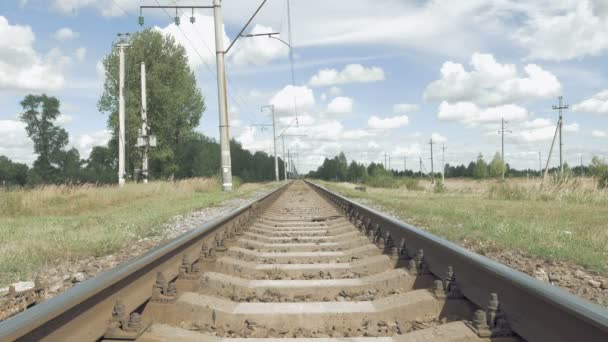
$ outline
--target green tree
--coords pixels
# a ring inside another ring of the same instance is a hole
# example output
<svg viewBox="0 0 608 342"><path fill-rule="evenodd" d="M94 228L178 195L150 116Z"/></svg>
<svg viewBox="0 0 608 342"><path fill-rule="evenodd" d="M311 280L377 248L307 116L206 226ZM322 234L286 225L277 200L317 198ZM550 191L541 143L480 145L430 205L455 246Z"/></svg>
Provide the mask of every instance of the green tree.
<svg viewBox="0 0 608 342"><path fill-rule="evenodd" d="M360 164L353 160L349 165L347 175L348 173L348 181L360 183L364 182L367 178L367 171L366 167L362 164Z"/></svg>
<svg viewBox="0 0 608 342"><path fill-rule="evenodd" d="M28 135L34 142L34 151L38 156L33 165L32 172L34 175L33 179L42 182L56 182L60 180L60 174L59 165L64 157L64 149L68 143L68 133L61 127L55 126L55 121L61 113L59 109L60 105L59 101L54 97L50 97L44 94L42 95L27 95L21 103L24 111L19 118L26 124L26 131Z"/></svg>
<svg viewBox="0 0 608 342"><path fill-rule="evenodd" d="M148 29L133 35L125 54L125 65L126 71L125 88L127 167L127 173L133 173L136 167L140 167L141 159L135 147L138 130L141 126L140 110L141 106L140 63L145 61L146 67L147 91L147 112L151 133L157 135L158 146L150 151L150 169L153 176L169 177L180 170L178 154L179 146L187 140L198 125L205 109L204 99L196 84L195 76L189 66L185 49L172 38L152 29ZM118 72L119 68L118 47L114 45L111 52L104 59L105 78L104 91L98 102L98 110L109 114L108 127L114 134L109 146L115 146L118 133ZM112 153L117 153L115 148L111 148Z"/></svg>
<svg viewBox="0 0 608 342"><path fill-rule="evenodd" d="M473 177L476 179L482 179L487 177L488 172L488 168L487 164L484 160L482 154L480 153L477 158L473 172Z"/></svg>
<svg viewBox="0 0 608 342"><path fill-rule="evenodd" d="M489 165L488 169L490 178L491 177L501 177L503 173L503 170L505 170L505 166L503 163L501 155L499 152L496 152L492 160Z"/></svg>
<svg viewBox="0 0 608 342"><path fill-rule="evenodd" d="M61 154L61 157L58 164L60 177L62 182L79 182L81 178L81 167L84 162L81 162L79 153L77 149L73 148Z"/></svg>
<svg viewBox="0 0 608 342"><path fill-rule="evenodd" d="M104 146L94 146L86 162L83 173L83 180L89 182L106 184L115 183L117 180L117 162L115 156L109 148Z"/></svg>
<svg viewBox="0 0 608 342"><path fill-rule="evenodd" d="M593 175L597 178L598 182L597 184L598 188L603 189L608 188L608 164L607 164L597 156L594 156L591 163L590 170Z"/></svg>
<svg viewBox="0 0 608 342"><path fill-rule="evenodd" d="M0 186L8 186L17 185L22 186L27 183L27 178L28 166L25 164L15 163L5 156L0 156Z"/></svg>

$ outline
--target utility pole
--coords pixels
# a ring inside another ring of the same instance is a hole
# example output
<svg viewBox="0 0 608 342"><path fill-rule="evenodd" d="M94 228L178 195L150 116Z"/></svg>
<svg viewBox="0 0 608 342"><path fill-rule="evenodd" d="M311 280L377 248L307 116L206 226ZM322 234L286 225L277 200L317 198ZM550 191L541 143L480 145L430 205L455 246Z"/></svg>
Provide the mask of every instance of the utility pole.
<svg viewBox="0 0 608 342"><path fill-rule="evenodd" d="M384 156L384 168L387 169L387 155L385 151Z"/></svg>
<svg viewBox="0 0 608 342"><path fill-rule="evenodd" d="M552 108L559 111L558 127L559 131L559 147L560 169L560 173L563 173L563 167L562 148L563 144L562 137L562 133L563 119L562 110L564 109L568 109L569 105L562 105L562 101L563 97L559 95L558 100L558 106L553 106Z"/></svg>
<svg viewBox="0 0 608 342"><path fill-rule="evenodd" d="M391 167L391 157L389 154L388 159L388 168L390 171Z"/></svg>
<svg viewBox="0 0 608 342"><path fill-rule="evenodd" d="M284 138L287 137L305 137L308 135L300 135L296 134L290 135L284 133L284 130L283 132L280 136L282 140L283 150L283 157L285 158L285 152ZM287 166L288 165L284 165L284 169L285 177L286 181L288 179ZM291 172L291 165L292 167L291 161L289 157L289 148L288 150L288 156L287 161L289 165Z"/></svg>
<svg viewBox="0 0 608 342"><path fill-rule="evenodd" d="M142 139L147 139L148 134L147 111L147 105L146 72L145 63L141 61L141 110L142 124L141 131L140 135ZM148 183L148 145L146 142L143 147L142 160L142 171L143 183L146 184Z"/></svg>
<svg viewBox="0 0 608 342"><path fill-rule="evenodd" d="M545 169L542 181L544 182L548 174L548 169L552 155L552 153L557 134L560 128L561 123L560 119L557 124L552 141L552 142L549 153L545 168Z"/></svg>
<svg viewBox="0 0 608 342"><path fill-rule="evenodd" d="M442 144L442 184L445 184L445 170L446 166L445 161L445 151L446 149L445 144Z"/></svg>
<svg viewBox="0 0 608 342"><path fill-rule="evenodd" d="M288 176L289 174L293 174L292 171L292 162L290 154L290 150L288 148L288 162L290 173L289 171Z"/></svg>
<svg viewBox="0 0 608 342"><path fill-rule="evenodd" d="M580 156L580 163L581 173L581 177L584 177L583 159L582 153Z"/></svg>
<svg viewBox="0 0 608 342"><path fill-rule="evenodd" d="M219 122L220 138L221 160L222 190L228 192L232 191L232 178L229 129L228 108L227 102L225 65L224 60L226 55L248 26L266 2L268 0L263 0L257 9L230 44L226 50L224 50L223 43L223 21L221 9L221 0L213 0L213 6L181 6L177 5L171 6L140 6L140 12L145 8L176 9L175 25L180 25L178 9L185 9L213 9L214 13L214 23L216 54L217 80L218 92ZM144 17L140 13L139 24L143 26L144 22ZM191 16L191 23L195 22L194 16Z"/></svg>
<svg viewBox="0 0 608 342"><path fill-rule="evenodd" d="M501 135L501 151L502 171L502 179L504 182L506 166L505 162L504 145L504 139L505 133L512 133L511 131L505 130L505 123L509 123L503 119L505 117L501 118L501 129L502 130L498 131Z"/></svg>
<svg viewBox="0 0 608 342"><path fill-rule="evenodd" d="M265 106L262 106L262 110L265 108L270 108L272 112L272 118L273 136L275 167L275 181L279 183L279 174L278 161L277 144L276 129L275 114L275 110L274 105L269 105Z"/></svg>
<svg viewBox="0 0 608 342"><path fill-rule="evenodd" d="M539 177L542 177L542 164L541 151L538 152L539 162Z"/></svg>
<svg viewBox="0 0 608 342"><path fill-rule="evenodd" d="M433 141L431 137L429 145L430 143L431 159L431 184L434 184L434 174L433 149Z"/></svg>
<svg viewBox="0 0 608 342"><path fill-rule="evenodd" d="M216 50L217 79L218 93L220 139L222 179L222 191L232 191L232 180L231 159L230 148L229 125L227 107L226 80L224 58L225 52L223 46L223 21L221 11L221 0L213 0Z"/></svg>
<svg viewBox="0 0 608 342"><path fill-rule="evenodd" d="M423 173L422 175L422 159L420 156L419 159L420 167L419 165L420 171L420 177L422 180L423 175L422 177Z"/></svg>
<svg viewBox="0 0 608 342"><path fill-rule="evenodd" d="M124 93L125 73L125 60L124 49L130 46L122 36L130 37L128 33L124 34L118 33L119 41L117 45L119 49L119 130L118 143L119 147L118 176L118 182L120 187L124 186L125 182L125 105Z"/></svg>
<svg viewBox="0 0 608 342"><path fill-rule="evenodd" d="M285 135L281 135L282 143L282 154L284 161L284 180L287 181L287 162L285 158L286 155L285 154L284 136Z"/></svg>
<svg viewBox="0 0 608 342"><path fill-rule="evenodd" d="M146 76L146 72L145 63L141 61L141 111L142 125L138 132L137 147L142 148L142 167L141 171L144 184L147 184L149 175L148 158L148 152L150 147L156 147L156 136L149 134L150 129L147 118L147 99Z"/></svg>

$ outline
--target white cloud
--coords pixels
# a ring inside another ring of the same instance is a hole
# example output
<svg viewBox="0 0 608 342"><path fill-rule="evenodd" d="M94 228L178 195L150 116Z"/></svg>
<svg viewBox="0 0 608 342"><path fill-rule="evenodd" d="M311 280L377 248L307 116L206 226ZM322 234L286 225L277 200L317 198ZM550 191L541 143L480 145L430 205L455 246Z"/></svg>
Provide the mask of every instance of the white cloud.
<svg viewBox="0 0 608 342"><path fill-rule="evenodd" d="M236 65L263 65L275 59L285 57L288 55L289 48L276 39L271 39L266 36L257 36L259 37L240 38L232 49L229 55L231 61ZM250 32L251 34L255 34L275 32L272 28L256 24Z"/></svg>
<svg viewBox="0 0 608 342"><path fill-rule="evenodd" d="M330 121L321 122L313 126L301 126L301 129L299 133L308 134L307 140L309 139L316 140L314 139L327 140L337 140L341 135L343 131L343 125L339 122L335 120L328 120Z"/></svg>
<svg viewBox="0 0 608 342"><path fill-rule="evenodd" d="M94 146L106 146L111 137L111 132L106 129L89 134L85 134L75 135L73 139L71 137L71 145L77 148L82 159L87 159Z"/></svg>
<svg viewBox="0 0 608 342"><path fill-rule="evenodd" d="M537 118L531 121L526 121L522 123L522 127L527 128L538 128L553 125L553 123L551 120L544 118Z"/></svg>
<svg viewBox="0 0 608 342"><path fill-rule="evenodd" d="M353 99L346 97L336 97L329 103L327 108L327 112L331 114L344 114L351 113L353 109Z"/></svg>
<svg viewBox="0 0 608 342"><path fill-rule="evenodd" d="M41 56L34 50L33 44L36 37L29 26L10 25L5 17L0 16L0 37L4 37L0 41L0 89L7 89L23 91L53 91L61 89L64 85L63 69L71 63L71 59L63 54L59 49L52 49L46 55Z"/></svg>
<svg viewBox="0 0 608 342"><path fill-rule="evenodd" d="M331 86L329 90L329 94L332 96L338 96L342 94L342 89L336 86Z"/></svg>
<svg viewBox="0 0 608 342"><path fill-rule="evenodd" d="M74 39L78 38L79 35L80 34L67 27L65 27L59 29L53 33L52 37L57 40L60 41L65 41Z"/></svg>
<svg viewBox="0 0 608 342"><path fill-rule="evenodd" d="M511 64L501 64L496 61L493 55L476 53L471 58L472 71L466 71L463 65L449 61L444 63L440 71L441 78L429 84L424 93L424 99L434 101L465 102L471 102L482 105L497 105L521 101L546 98L559 95L562 86L554 75L535 64L529 64L524 67L525 76L518 75L517 68Z"/></svg>
<svg viewBox="0 0 608 342"><path fill-rule="evenodd" d="M287 85L270 99L270 104L274 105L276 113L280 115L291 114L293 115L294 111L294 105L297 107L298 113L312 108L315 104L315 100L313 90L305 86L297 86ZM295 97L295 103L293 102Z"/></svg>
<svg viewBox="0 0 608 342"><path fill-rule="evenodd" d="M438 143L443 143L447 141L447 138L438 133L432 133L431 137L433 141L433 142Z"/></svg>
<svg viewBox="0 0 608 342"><path fill-rule="evenodd" d="M71 115L65 114L61 114L56 118L55 123L59 125L65 125L69 124L73 122L73 118Z"/></svg>
<svg viewBox="0 0 608 342"><path fill-rule="evenodd" d="M14 120L0 120L0 135L3 139L0 139L0 155L4 155L16 162L25 163L31 165L36 158L33 148L33 142L28 136L25 129L25 124L20 121Z"/></svg>
<svg viewBox="0 0 608 342"><path fill-rule="evenodd" d="M339 71L335 69L322 69L315 75L311 77L309 84L316 87L323 86L328 86L340 84L357 83L363 83L381 81L385 79L384 71L379 67L365 67L360 64L350 64L345 66L343 70Z"/></svg>
<svg viewBox="0 0 608 342"><path fill-rule="evenodd" d="M79 62L83 62L84 61L86 57L87 49L84 47L79 47L75 52L75 56L77 61Z"/></svg>
<svg viewBox="0 0 608 342"><path fill-rule="evenodd" d="M596 138L604 138L608 137L608 132L606 131L597 130L593 130L592 132L592 136Z"/></svg>
<svg viewBox="0 0 608 342"><path fill-rule="evenodd" d="M400 115L392 117L384 118L380 118L376 116L373 116L368 119L368 126L373 129L392 129L408 125L409 119L407 115Z"/></svg>
<svg viewBox="0 0 608 342"><path fill-rule="evenodd" d="M344 139L350 139L355 140L364 138L369 137L373 135L372 133L366 130L360 129L356 129L354 130L350 130L343 132L342 137Z"/></svg>
<svg viewBox="0 0 608 342"><path fill-rule="evenodd" d="M512 36L515 41L529 50L528 59L537 59L559 61L567 60L585 56L597 56L608 49L608 15L606 15L606 2L602 0L596 1L583 0L577 2L576 6L557 11L541 10L528 13L530 17L526 24Z"/></svg>
<svg viewBox="0 0 608 342"><path fill-rule="evenodd" d="M438 117L440 120L461 122L470 126L475 126L482 123L490 123L499 121L503 118L508 121L523 121L528 117L529 113L525 108L512 104L486 108L484 109L479 107L475 104L470 102L465 102L449 103L444 101L439 105Z"/></svg>
<svg viewBox="0 0 608 342"><path fill-rule="evenodd" d="M553 138L555 131L556 127L556 123L549 122L549 124L544 126L539 126L535 128L519 130L513 133L513 137L515 141L524 143L544 141L549 141ZM563 125L562 130L565 133L572 132L578 132L580 127L578 123L573 123L571 124Z"/></svg>
<svg viewBox="0 0 608 342"><path fill-rule="evenodd" d="M103 81L105 78L105 69L102 61L98 61L96 64L96 71L98 78L102 79Z"/></svg>
<svg viewBox="0 0 608 342"><path fill-rule="evenodd" d="M103 17L116 17L125 15L125 11L131 11L137 9L140 1L132 0L54 0L53 7L57 10L68 15L76 15L79 10L89 7L91 7L98 11Z"/></svg>
<svg viewBox="0 0 608 342"><path fill-rule="evenodd" d="M244 148L253 151L263 151L272 153L273 151L272 137L267 134L256 134L260 131L256 128L252 128L244 129L236 138L237 141L241 142Z"/></svg>
<svg viewBox="0 0 608 342"><path fill-rule="evenodd" d="M414 104L395 104L392 109L394 114L405 114L419 110L419 106Z"/></svg>
<svg viewBox="0 0 608 342"><path fill-rule="evenodd" d="M595 114L604 115L608 114L608 90L604 90L594 95L590 98L585 100L580 103L573 106L573 110L577 112L590 113Z"/></svg>
<svg viewBox="0 0 608 342"><path fill-rule="evenodd" d="M414 143L408 146L398 146L393 149L391 153L391 155L396 156L419 156L422 152L421 148L419 143Z"/></svg>

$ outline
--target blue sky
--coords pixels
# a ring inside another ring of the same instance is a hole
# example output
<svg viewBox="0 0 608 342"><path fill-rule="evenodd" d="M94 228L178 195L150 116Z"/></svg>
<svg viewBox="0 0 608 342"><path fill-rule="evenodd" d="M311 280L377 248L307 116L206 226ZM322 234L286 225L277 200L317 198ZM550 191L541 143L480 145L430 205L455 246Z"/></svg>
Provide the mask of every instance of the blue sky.
<svg viewBox="0 0 608 342"><path fill-rule="evenodd" d="M349 159L383 162L385 153L391 156L392 166L401 170L407 157L407 167L418 171L418 157L430 168L429 138L436 140L435 156L441 156L441 144L446 144L445 160L451 164L469 162L481 152L488 160L500 147L499 127L501 116L509 120L505 160L517 168L538 168L538 151L546 159L558 114L550 108L561 94L570 108L564 112L564 157L569 164L588 163L593 155L608 157L608 72L605 61L608 45L608 0L503 0L435 1L311 0L291 0L296 85L292 88L287 47L265 37L239 40L227 57L231 134L248 149L272 152L272 132L254 125L270 123L269 115L259 112L262 105L275 104L280 131L294 119L294 96L300 125L290 128L287 134L301 134L307 137L286 138L286 148L298 154L299 170L306 171L343 150ZM22 124L18 122L19 102L28 93L48 93L61 99L63 116L58 120L70 133L72 145L85 157L93 146L107 142L106 116L95 109L104 82L99 63L109 51L117 32L133 32L141 29L137 22L140 5L156 4L156 0L11 0L0 4L0 153L29 164L36 158ZM180 12L182 24L178 29L166 13L156 10L145 10L146 27L154 27L183 44L208 105L198 130L209 136L218 137L218 122L212 17L209 11L196 12L196 25L189 22L190 13ZM257 33L276 31L287 41L286 0L269 0L247 31ZM231 41L260 1L224 0L225 44ZM157 0L162 4L208 4L197 0ZM557 165L556 151L551 165Z"/></svg>

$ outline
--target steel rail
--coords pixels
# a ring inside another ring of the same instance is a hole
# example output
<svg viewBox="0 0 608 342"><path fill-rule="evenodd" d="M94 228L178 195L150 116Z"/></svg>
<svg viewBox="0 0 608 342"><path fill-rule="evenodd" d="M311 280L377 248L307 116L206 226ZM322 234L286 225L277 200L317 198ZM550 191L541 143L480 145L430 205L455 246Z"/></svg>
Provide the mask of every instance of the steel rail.
<svg viewBox="0 0 608 342"><path fill-rule="evenodd" d="M61 294L12 317L0 322L0 341L36 341L40 340L75 341L94 341L103 336L107 329L112 315L112 309L117 300L122 300L128 313L134 311L150 299L157 272L162 272L168 280L177 277L183 256L187 254L191 260L198 260L204 238L212 235L229 226L242 225L256 215L260 209L274 200L291 183L287 183L282 186L224 216L211 221L164 244L157 247L138 258L128 262L81 283Z"/></svg>
<svg viewBox="0 0 608 342"><path fill-rule="evenodd" d="M446 240L433 235L421 229L398 220L342 196L314 183L306 181L319 193L340 208L346 215L367 218L374 229L380 229L384 235L388 231L393 240L398 241L403 237L408 255L413 256L418 250L423 250L424 260L431 273L443 279L448 267L453 267L456 280L459 288L465 297L480 307L486 309L491 292L498 294L501 309L504 313L511 329L518 335L529 341L568 341L603 342L608 341L608 309L587 301L563 290L545 283L509 267L472 252Z"/></svg>

